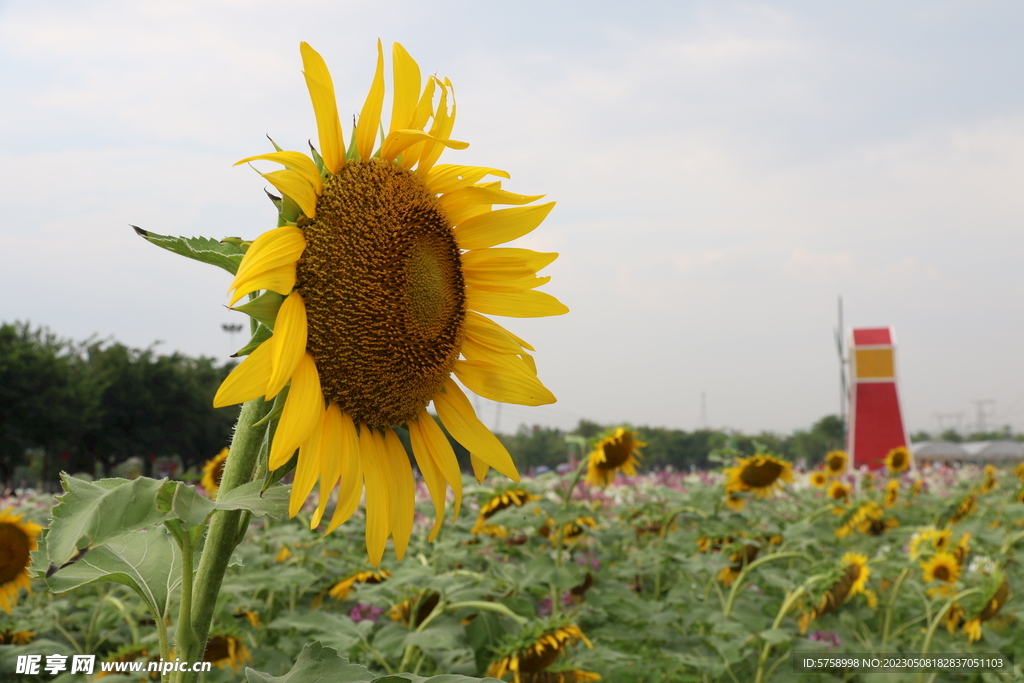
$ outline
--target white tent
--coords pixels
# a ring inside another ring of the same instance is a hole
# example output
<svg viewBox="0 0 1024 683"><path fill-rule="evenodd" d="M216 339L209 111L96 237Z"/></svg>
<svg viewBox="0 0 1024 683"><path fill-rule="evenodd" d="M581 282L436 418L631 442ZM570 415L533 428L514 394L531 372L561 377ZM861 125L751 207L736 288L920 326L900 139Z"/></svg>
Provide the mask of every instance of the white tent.
<svg viewBox="0 0 1024 683"><path fill-rule="evenodd" d="M1024 461L1024 443L1015 441L987 441L956 443L945 441L924 441L911 444L912 455L919 462L945 462L958 461L966 463L1003 463Z"/></svg>

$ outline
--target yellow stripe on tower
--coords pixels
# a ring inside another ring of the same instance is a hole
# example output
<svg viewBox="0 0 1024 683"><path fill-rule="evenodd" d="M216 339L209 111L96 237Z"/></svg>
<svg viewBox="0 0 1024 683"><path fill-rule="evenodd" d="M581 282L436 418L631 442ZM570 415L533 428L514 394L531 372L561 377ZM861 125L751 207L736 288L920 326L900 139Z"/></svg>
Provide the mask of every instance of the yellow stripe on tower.
<svg viewBox="0 0 1024 683"><path fill-rule="evenodd" d="M893 349L891 348L859 349L855 350L855 379L895 379Z"/></svg>

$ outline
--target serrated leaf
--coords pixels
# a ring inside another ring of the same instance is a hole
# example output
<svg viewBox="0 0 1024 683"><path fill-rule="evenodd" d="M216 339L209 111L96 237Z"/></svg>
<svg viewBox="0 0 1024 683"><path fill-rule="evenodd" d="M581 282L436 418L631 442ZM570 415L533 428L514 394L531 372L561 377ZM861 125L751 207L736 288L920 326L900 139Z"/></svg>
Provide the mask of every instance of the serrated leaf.
<svg viewBox="0 0 1024 683"><path fill-rule="evenodd" d="M214 504L210 499L196 491L195 487L176 481L168 481L162 486L158 495L157 506L170 516L181 520L186 528L199 526L203 525L210 514L215 509Z"/></svg>
<svg viewBox="0 0 1024 683"><path fill-rule="evenodd" d="M116 479L105 479L89 482L62 474L62 486L66 492L52 510L52 519L47 537L47 560L51 565L62 566L81 550L92 549L124 535L160 522L167 514L157 506L157 497L165 482L143 477L134 480Z"/></svg>
<svg viewBox="0 0 1024 683"><path fill-rule="evenodd" d="M236 273L244 252L236 245L206 237L176 237L161 235L132 226L138 234L151 243L174 253L188 258L220 267L233 275Z"/></svg>
<svg viewBox="0 0 1024 683"><path fill-rule="evenodd" d="M164 526L155 527L123 536L91 550L76 562L55 572L46 579L47 587L54 593L66 592L88 584L106 581L114 582L129 586L142 598L156 619L169 616L171 596L175 594L181 581L181 557L179 549Z"/></svg>
<svg viewBox="0 0 1024 683"><path fill-rule="evenodd" d="M287 512L290 493L290 488L285 486L273 486L261 494L263 481L259 480L238 487L225 494L214 505L217 510L245 510L256 516L270 516L276 519L282 518Z"/></svg>
<svg viewBox="0 0 1024 683"><path fill-rule="evenodd" d="M323 646L319 641L304 646L295 664L289 672L282 676L273 676L247 668L245 672L247 683L359 683L373 681L374 675L365 668L349 662L346 658L340 657L335 649Z"/></svg>

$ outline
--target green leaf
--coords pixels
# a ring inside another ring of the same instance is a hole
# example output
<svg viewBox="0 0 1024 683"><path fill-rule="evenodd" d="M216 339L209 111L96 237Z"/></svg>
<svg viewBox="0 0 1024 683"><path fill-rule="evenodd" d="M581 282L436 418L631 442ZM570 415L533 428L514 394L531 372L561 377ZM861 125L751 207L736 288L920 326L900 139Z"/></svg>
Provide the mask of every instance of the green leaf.
<svg viewBox="0 0 1024 683"><path fill-rule="evenodd" d="M166 527L156 526L149 529L120 537L92 550L75 562L57 571L46 579L47 586L53 593L62 593L93 583L108 581L124 584L132 588L146 603L155 619L169 616L171 598L176 592L181 580L181 554Z"/></svg>
<svg viewBox="0 0 1024 683"><path fill-rule="evenodd" d="M457 674L443 674L430 677L423 677L409 673L399 673L401 674L389 675L373 679L371 683L474 683L483 682L502 683L497 679L489 677L485 678L478 678Z"/></svg>
<svg viewBox="0 0 1024 683"><path fill-rule="evenodd" d="M131 481L123 479L105 479L94 482L88 482L62 474L62 486L66 492L52 510L52 519L47 537L47 561L58 568L68 562L80 551L94 548L129 533L159 523L166 515L157 505L157 497L166 482L142 477Z"/></svg>
<svg viewBox="0 0 1024 683"><path fill-rule="evenodd" d="M196 491L195 487L176 481L168 481L161 487L157 499L157 505L164 512L182 521L186 527L202 526L215 508L213 503L210 499Z"/></svg>
<svg viewBox="0 0 1024 683"><path fill-rule="evenodd" d="M792 634L784 629L778 628L773 628L762 631L758 633L759 637L760 637L769 644L776 645L788 642L793 638Z"/></svg>
<svg viewBox="0 0 1024 683"><path fill-rule="evenodd" d="M282 518L287 512L290 493L289 487L283 486L274 486L261 494L262 481L258 480L238 487L230 491L214 504L216 509L223 510L245 510L256 516L270 516L276 519Z"/></svg>
<svg viewBox="0 0 1024 683"><path fill-rule="evenodd" d="M289 672L282 676L273 676L247 668L245 672L248 683L358 683L372 681L375 676L365 668L349 662L346 658L340 657L335 649L322 646L318 641L304 646L295 664Z"/></svg>
<svg viewBox="0 0 1024 683"><path fill-rule="evenodd" d="M132 226L138 235L158 246L174 253L188 258L220 267L232 274L236 273L244 252L236 245L204 237L174 237L156 234L142 229L136 226Z"/></svg>

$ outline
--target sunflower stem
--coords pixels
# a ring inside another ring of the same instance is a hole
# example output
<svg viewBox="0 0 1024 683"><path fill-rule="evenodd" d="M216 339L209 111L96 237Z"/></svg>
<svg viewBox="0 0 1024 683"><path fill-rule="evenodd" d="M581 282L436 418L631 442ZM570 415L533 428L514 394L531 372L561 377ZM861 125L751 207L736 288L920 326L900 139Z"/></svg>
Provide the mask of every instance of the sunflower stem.
<svg viewBox="0 0 1024 683"><path fill-rule="evenodd" d="M241 510L219 510L214 512L196 574L191 600L192 638L188 638L188 648L182 647L180 655L182 661L202 661L222 581L233 551L240 539L239 526L242 515ZM218 492L218 501L230 491L252 480L257 458L266 433L265 429L252 426L269 412L272 404L259 398L243 403ZM197 680L198 673L180 672L177 683L188 683Z"/></svg>
<svg viewBox="0 0 1024 683"><path fill-rule="evenodd" d="M743 584L750 571L761 565L771 561L793 557L797 557L808 559L807 556L799 552L783 552L761 558L743 566L738 576L732 586L723 611L724 616L728 619L733 608L734 602L740 588Z"/></svg>
<svg viewBox="0 0 1024 683"><path fill-rule="evenodd" d="M981 593L980 588L973 588L962 592L950 598L938 612L930 624L923 642L921 652L922 656L928 654L932 639L938 626L945 616L949 609L960 600L970 595ZM925 672L920 672L918 681L924 681Z"/></svg>
<svg viewBox="0 0 1024 683"><path fill-rule="evenodd" d="M892 614L897 597L905 580L911 572L911 568L908 567L903 569L897 579L887 602L883 623L883 627L880 646L880 654L885 654L889 638L892 618Z"/></svg>

